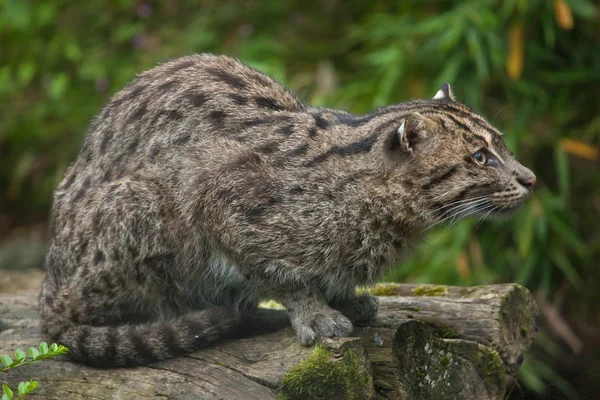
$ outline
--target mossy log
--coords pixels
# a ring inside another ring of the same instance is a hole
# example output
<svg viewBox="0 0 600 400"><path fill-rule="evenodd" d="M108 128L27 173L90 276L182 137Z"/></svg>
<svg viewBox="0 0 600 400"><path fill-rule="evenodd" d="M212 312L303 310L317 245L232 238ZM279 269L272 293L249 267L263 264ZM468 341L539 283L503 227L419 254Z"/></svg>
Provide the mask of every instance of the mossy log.
<svg viewBox="0 0 600 400"><path fill-rule="evenodd" d="M228 341L186 356L142 367L126 369L94 369L63 360L54 360L19 368L0 378L14 388L20 380L36 379L40 384L31 399L250 399L357 399L385 398L406 400L473 398L482 399L502 399L517 370L524 353L536 335L538 311L531 293L517 285L494 285L468 288L382 284L372 290L381 298L378 318L366 327L356 327L354 337L327 340L315 347L302 347L296 340L285 311L265 309L256 314L246 337ZM37 294L33 293L0 294L0 354L13 352L19 347L25 349L42 341L37 312Z"/></svg>

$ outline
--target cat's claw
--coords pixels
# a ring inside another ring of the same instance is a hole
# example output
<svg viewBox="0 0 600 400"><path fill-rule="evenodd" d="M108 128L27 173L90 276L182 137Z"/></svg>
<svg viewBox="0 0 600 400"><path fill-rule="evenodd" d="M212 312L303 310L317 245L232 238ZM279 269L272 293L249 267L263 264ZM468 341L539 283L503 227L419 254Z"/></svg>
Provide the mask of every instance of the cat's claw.
<svg viewBox="0 0 600 400"><path fill-rule="evenodd" d="M298 339L300 343L307 346L326 338L335 337L345 337L349 336L353 329L352 324L349 319L339 312L334 310L328 311L319 311L307 314L301 317L296 318L293 323Z"/></svg>

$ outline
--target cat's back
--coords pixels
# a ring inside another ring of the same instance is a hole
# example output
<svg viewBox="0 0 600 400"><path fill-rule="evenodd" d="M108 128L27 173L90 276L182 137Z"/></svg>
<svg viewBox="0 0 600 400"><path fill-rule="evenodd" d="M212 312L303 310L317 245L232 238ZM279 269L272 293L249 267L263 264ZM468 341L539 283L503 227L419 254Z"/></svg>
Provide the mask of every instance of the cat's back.
<svg viewBox="0 0 600 400"><path fill-rule="evenodd" d="M236 140L240 146L256 139L239 137L256 126L256 121L267 122L287 122L301 115L306 106L291 92L266 75L230 57L206 54L183 57L163 63L139 75L123 89L116 93L92 123L79 154L57 191L57 196L61 197L69 193L74 197L91 187L117 180L132 174L159 177L176 174L182 167L181 163L183 156L201 148L214 147L213 155L218 149L219 140Z"/></svg>

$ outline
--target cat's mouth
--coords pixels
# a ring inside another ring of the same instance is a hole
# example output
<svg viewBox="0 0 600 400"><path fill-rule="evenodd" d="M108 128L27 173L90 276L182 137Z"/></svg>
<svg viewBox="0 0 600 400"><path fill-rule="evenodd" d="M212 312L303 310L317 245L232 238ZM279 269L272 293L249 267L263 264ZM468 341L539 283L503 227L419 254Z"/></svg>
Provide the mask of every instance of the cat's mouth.
<svg viewBox="0 0 600 400"><path fill-rule="evenodd" d="M515 213L520 207L528 197L529 192L522 192L512 191L510 192L503 192L495 193L490 196L490 201L494 206L494 210L493 214L503 217L509 216Z"/></svg>

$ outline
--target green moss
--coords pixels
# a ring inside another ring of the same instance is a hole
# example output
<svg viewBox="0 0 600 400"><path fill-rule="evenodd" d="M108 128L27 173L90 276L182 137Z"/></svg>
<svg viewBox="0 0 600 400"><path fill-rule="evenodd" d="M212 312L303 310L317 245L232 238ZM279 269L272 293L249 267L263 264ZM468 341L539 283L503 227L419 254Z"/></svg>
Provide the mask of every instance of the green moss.
<svg viewBox="0 0 600 400"><path fill-rule="evenodd" d="M451 360L449 356L445 355L447 356L442 357L442 359L440 361L441 365L446 368L447 368L450 363Z"/></svg>
<svg viewBox="0 0 600 400"><path fill-rule="evenodd" d="M391 284L386 284L378 283L373 287L368 289L367 291L373 295L376 296L394 296L398 293L397 292L395 285Z"/></svg>
<svg viewBox="0 0 600 400"><path fill-rule="evenodd" d="M460 289L460 296L463 297L469 297L475 292L481 288L477 286L473 286L475 287L465 287Z"/></svg>
<svg viewBox="0 0 600 400"><path fill-rule="evenodd" d="M418 307L410 307L409 309L412 311L419 312L420 310L420 308Z"/></svg>
<svg viewBox="0 0 600 400"><path fill-rule="evenodd" d="M442 327L435 328L437 333L441 338L448 339L453 339L458 338L460 337L458 333L455 329L446 326L442 326Z"/></svg>
<svg viewBox="0 0 600 400"><path fill-rule="evenodd" d="M341 361L333 361L331 352L321 346L317 346L309 357L298 365L291 368L284 377L279 388L278 396L279 400L329 399L334 398L354 400L360 399L361 394L367 392L366 387L371 384L369 375L360 372L358 355L350 349L345 352Z"/></svg>
<svg viewBox="0 0 600 400"><path fill-rule="evenodd" d="M444 286L438 286L432 285L430 286L421 286L415 287L412 291L413 295L418 296L442 296L446 294L448 289Z"/></svg>
<svg viewBox="0 0 600 400"><path fill-rule="evenodd" d="M499 354L494 350L483 346L480 347L474 356L474 362L484 374L484 381L491 386L498 386L498 382L505 382L505 368Z"/></svg>
<svg viewBox="0 0 600 400"><path fill-rule="evenodd" d="M272 309L285 309L285 307L279 303L273 300L268 300L270 301L267 301L259 303L259 307L261 308Z"/></svg>
<svg viewBox="0 0 600 400"><path fill-rule="evenodd" d="M393 388L393 386L389 383L385 381L380 379L381 380L376 380L374 383L375 387L380 390L392 390Z"/></svg>
<svg viewBox="0 0 600 400"><path fill-rule="evenodd" d="M217 361L217 365L221 367L226 367L228 366L224 363L219 361L218 363Z"/></svg>
<svg viewBox="0 0 600 400"><path fill-rule="evenodd" d="M523 336L527 336L528 332L529 332L529 328L525 326L521 326L520 329L521 333Z"/></svg>

